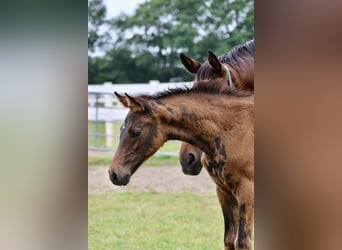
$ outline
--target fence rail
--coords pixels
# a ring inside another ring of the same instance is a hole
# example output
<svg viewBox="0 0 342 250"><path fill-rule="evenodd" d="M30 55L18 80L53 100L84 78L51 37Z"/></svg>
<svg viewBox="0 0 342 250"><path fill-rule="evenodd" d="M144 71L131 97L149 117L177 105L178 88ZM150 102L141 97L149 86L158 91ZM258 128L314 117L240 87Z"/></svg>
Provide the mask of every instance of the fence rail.
<svg viewBox="0 0 342 250"><path fill-rule="evenodd" d="M110 151L114 152L119 140L119 128L123 122L125 117L128 113L128 109L122 106L118 101L113 93L115 91L119 93L127 93L132 95L145 94L153 94L157 92L172 88L187 86L188 87L192 87L192 82L162 83L156 80L152 80L148 83L138 84L114 84L107 82L101 85L88 85L88 150L97 151ZM173 156L178 155L178 152L162 152L158 151L157 155L168 155Z"/></svg>

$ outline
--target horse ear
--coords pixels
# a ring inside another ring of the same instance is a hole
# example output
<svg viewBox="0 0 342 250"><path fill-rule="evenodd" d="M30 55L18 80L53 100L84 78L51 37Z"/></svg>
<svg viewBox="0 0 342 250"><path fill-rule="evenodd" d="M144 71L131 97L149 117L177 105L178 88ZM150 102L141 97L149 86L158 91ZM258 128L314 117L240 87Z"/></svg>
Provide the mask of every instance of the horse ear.
<svg viewBox="0 0 342 250"><path fill-rule="evenodd" d="M114 93L118 99L123 105L124 107L129 108L135 111L144 111L148 108L148 104L144 104L146 103L141 99L132 97L125 93L125 96L121 95L116 92L114 92Z"/></svg>
<svg viewBox="0 0 342 250"><path fill-rule="evenodd" d="M208 62L209 64L213 69L216 73L221 74L222 72L222 66L216 55L211 51L208 51Z"/></svg>
<svg viewBox="0 0 342 250"><path fill-rule="evenodd" d="M122 104L124 107L128 108L129 106L127 101L126 96L123 96L119 94L116 92L114 92L114 93L117 98Z"/></svg>
<svg viewBox="0 0 342 250"><path fill-rule="evenodd" d="M136 98L129 96L126 92L125 94L128 105L129 108L134 111L145 111L145 104L143 100L138 98Z"/></svg>
<svg viewBox="0 0 342 250"><path fill-rule="evenodd" d="M181 53L180 54L180 59L183 65L190 73L195 74L196 74L198 70L201 66L201 63L194 59L187 57L185 54Z"/></svg>

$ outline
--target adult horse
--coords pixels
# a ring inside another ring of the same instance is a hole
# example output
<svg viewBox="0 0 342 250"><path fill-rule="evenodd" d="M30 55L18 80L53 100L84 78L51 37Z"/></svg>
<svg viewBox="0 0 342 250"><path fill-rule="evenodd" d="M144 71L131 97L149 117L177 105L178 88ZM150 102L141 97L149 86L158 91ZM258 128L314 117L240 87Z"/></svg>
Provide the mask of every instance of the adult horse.
<svg viewBox="0 0 342 250"><path fill-rule="evenodd" d="M184 66L190 73L195 74L194 86L198 85L198 81L210 79L216 79L220 89L225 90L231 88L236 88L254 92L254 39L241 45L235 46L227 53L219 57L218 57L212 52L208 50L208 61L202 64L196 60L188 57L181 53L180 56L181 61ZM189 143L183 142L180 149L179 157L183 173L189 175L198 175L202 168L201 159L202 151Z"/></svg>
<svg viewBox="0 0 342 250"><path fill-rule="evenodd" d="M203 164L216 185L217 195L223 212L225 228L224 239L225 249L251 249L251 244L254 214L254 97L250 92L234 91L220 91L216 81L201 82L191 89L175 89L166 91L153 96L144 96L132 97L128 95L121 95L115 93L121 103L130 110L121 129L120 141L108 172L111 180L115 185L127 185L131 177L141 164L158 150L167 140L180 140L193 144L204 152L202 158Z"/></svg>

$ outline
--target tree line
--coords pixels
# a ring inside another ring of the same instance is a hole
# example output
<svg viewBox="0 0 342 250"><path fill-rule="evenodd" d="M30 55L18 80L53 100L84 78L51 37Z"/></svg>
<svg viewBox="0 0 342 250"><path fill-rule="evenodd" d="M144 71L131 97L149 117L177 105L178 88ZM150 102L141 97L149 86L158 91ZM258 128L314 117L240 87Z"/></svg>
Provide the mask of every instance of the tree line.
<svg viewBox="0 0 342 250"><path fill-rule="evenodd" d="M145 82L154 79L164 82L173 81L192 81L193 76L186 72L179 60L179 54L182 52L198 61L203 62L207 60L207 51L211 49L217 56L226 53L234 46L244 43L254 37L254 2L250 0L206 0L202 1L196 0L147 0L138 6L133 15L122 14L106 20L106 7L102 0L89 0L88 7L88 84L101 83L108 81L115 83L124 83ZM104 51L101 55L95 51Z"/></svg>

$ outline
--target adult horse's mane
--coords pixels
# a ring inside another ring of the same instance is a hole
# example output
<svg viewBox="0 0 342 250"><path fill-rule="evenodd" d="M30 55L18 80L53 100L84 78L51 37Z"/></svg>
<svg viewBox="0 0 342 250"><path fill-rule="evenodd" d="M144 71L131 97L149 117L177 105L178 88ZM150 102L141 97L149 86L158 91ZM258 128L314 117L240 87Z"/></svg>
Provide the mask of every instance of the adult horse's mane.
<svg viewBox="0 0 342 250"><path fill-rule="evenodd" d="M254 63L254 39L253 39L243 44L233 47L230 51L225 54L218 57L218 59L221 63L225 63L228 64L238 72L242 71L246 67L246 63L249 64ZM202 67L198 69L197 76L201 79L210 79L214 78L215 74L215 73L212 69L208 64L208 62L205 62Z"/></svg>
<svg viewBox="0 0 342 250"><path fill-rule="evenodd" d="M244 57L250 57L254 58L254 39L252 39L244 44L233 47L230 51L225 54L218 57L218 58L221 62L230 64L233 68L237 69L240 65Z"/></svg>
<svg viewBox="0 0 342 250"><path fill-rule="evenodd" d="M161 92L159 92L151 96L147 96L145 95L141 96L141 97L149 99L153 99L155 100L163 98L170 97L174 95L193 93L197 93L212 94L222 95L236 97L240 98L241 97L248 97L253 95L253 92L241 90L242 89L229 89L223 90L221 89L219 83L218 85L219 80L210 80L212 81L205 80L201 80L203 81L199 81L197 85L191 88L185 86L183 87L174 88Z"/></svg>

